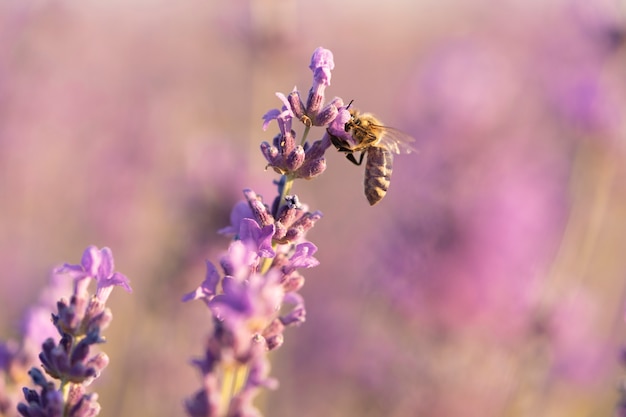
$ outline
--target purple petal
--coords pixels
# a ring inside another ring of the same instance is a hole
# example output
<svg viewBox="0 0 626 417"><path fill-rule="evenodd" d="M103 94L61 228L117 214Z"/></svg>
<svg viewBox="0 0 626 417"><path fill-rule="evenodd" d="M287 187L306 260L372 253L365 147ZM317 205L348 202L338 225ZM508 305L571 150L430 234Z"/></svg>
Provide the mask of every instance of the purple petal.
<svg viewBox="0 0 626 417"><path fill-rule="evenodd" d="M272 247L272 240L275 229L274 224L265 226L261 229L260 234L257 240L258 254L260 257L271 258L275 256L275 253Z"/></svg>
<svg viewBox="0 0 626 417"><path fill-rule="evenodd" d="M236 235L239 231L241 221L245 218L253 218L254 214L251 209L249 205L246 201L239 201L235 205L231 211L230 216L230 225L226 227L219 230L218 233L224 235Z"/></svg>
<svg viewBox="0 0 626 417"><path fill-rule="evenodd" d="M220 264L224 271L225 275L229 275L241 280L246 280L251 270L257 266L259 261L259 257L255 248L249 243L245 243L240 240L235 240L229 245L228 252L221 259Z"/></svg>
<svg viewBox="0 0 626 417"><path fill-rule="evenodd" d="M119 286L121 287L125 290L130 293L132 293L132 288L130 287L129 280L125 275L118 272L115 272L111 278L109 280L111 286Z"/></svg>
<svg viewBox="0 0 626 417"><path fill-rule="evenodd" d="M328 133L333 136L337 137L347 142L351 146L355 145L354 140L350 132L346 132L345 128L345 124L350 120L352 116L345 106L339 109L339 112L333 121L329 124L328 129Z"/></svg>
<svg viewBox="0 0 626 417"><path fill-rule="evenodd" d="M206 301L207 299L207 294L204 289L201 284L201 286L197 287L195 290L184 295L181 299L182 302L186 302L195 300L199 300L201 299Z"/></svg>
<svg viewBox="0 0 626 417"><path fill-rule="evenodd" d="M275 94L282 102L284 106L283 109L283 112L286 108L290 114L293 116L293 114L291 111L291 105L289 101L285 95L279 92L275 93Z"/></svg>
<svg viewBox="0 0 626 417"><path fill-rule="evenodd" d="M331 72L329 68L325 67L319 67L314 70L314 80L315 82L323 85L328 86L330 85L331 76Z"/></svg>
<svg viewBox="0 0 626 417"><path fill-rule="evenodd" d="M319 265L319 261L312 255L317 251L317 247L313 244L309 242L304 242L297 245L294 253L290 259L290 267L294 269L299 268L308 268L313 267Z"/></svg>
<svg viewBox="0 0 626 417"><path fill-rule="evenodd" d="M318 47L314 52L312 56L311 61L309 68L314 71L318 68L325 67L331 70L334 69L334 59L333 55L331 51L322 47Z"/></svg>
<svg viewBox="0 0 626 417"><path fill-rule="evenodd" d="M113 273L114 267L114 261L112 252L110 248L104 247L99 252L99 263L97 266L97 273L94 277L97 282L97 289L99 289L114 286L121 286L129 292L132 291L130 287L128 278L122 274L117 272Z"/></svg>
<svg viewBox="0 0 626 417"><path fill-rule="evenodd" d="M279 129L283 136L290 134L291 136L292 125L293 113L289 110L284 110L277 116L277 121Z"/></svg>
<svg viewBox="0 0 626 417"><path fill-rule="evenodd" d="M306 318L306 312L304 304L304 299L300 294L292 292L285 294L284 301L286 303L291 304L294 306L290 312L280 318L281 323L286 326L291 325L296 325L300 324L304 322Z"/></svg>
<svg viewBox="0 0 626 417"><path fill-rule="evenodd" d="M262 116L262 118L264 122L262 127L265 132L271 121L277 119L280 114L281 114L281 110L276 109L272 109Z"/></svg>
<svg viewBox="0 0 626 417"><path fill-rule="evenodd" d="M89 275L93 276L97 275L97 271L99 267L101 260L101 253L96 246L92 245L85 249L81 259L81 264L84 269Z"/></svg>
<svg viewBox="0 0 626 417"><path fill-rule="evenodd" d="M107 279L109 277L110 277L114 270L114 262L112 253L111 248L105 247L100 250L100 262L97 268L97 276Z"/></svg>
<svg viewBox="0 0 626 417"><path fill-rule="evenodd" d="M246 316L250 317L253 313L253 301L250 296L247 285L234 279L229 277L225 277L223 283L224 293L214 297L210 304L210 307L214 314L223 320L233 323Z"/></svg>
<svg viewBox="0 0 626 417"><path fill-rule="evenodd" d="M253 245L256 248L258 256L263 257L274 257L275 253L272 247L272 239L275 229L273 223L262 228L261 228L255 220L245 218L241 221L239 235L242 242Z"/></svg>
<svg viewBox="0 0 626 417"><path fill-rule="evenodd" d="M231 276L225 276L222 282L222 288L224 293L227 294L232 294L236 292L237 292L238 286L240 283L240 281Z"/></svg>
<svg viewBox="0 0 626 417"><path fill-rule="evenodd" d="M193 300L202 299L209 301L216 293L217 286L220 280L220 276L217 270L214 265L210 262L206 260L206 266L207 270L204 281L202 282L200 286L193 291L183 296L182 301L185 302Z"/></svg>
<svg viewBox="0 0 626 417"><path fill-rule="evenodd" d="M72 279L82 278L89 275L85 271L83 265L74 265L65 263L64 265L53 270L53 274L68 274Z"/></svg>
<svg viewBox="0 0 626 417"><path fill-rule="evenodd" d="M129 284L129 281L127 277L121 273L115 272L114 274L108 277L102 277L97 280L96 297L104 303L108 298L114 286L122 286L128 293L133 292Z"/></svg>
<svg viewBox="0 0 626 417"><path fill-rule="evenodd" d="M254 243L256 247L256 242L260 234L261 230L260 226L258 224L255 220L248 218L243 218L240 224L239 233L239 238L244 242L248 242L250 241Z"/></svg>
<svg viewBox="0 0 626 417"><path fill-rule="evenodd" d="M216 294L217 286L220 280L220 276L215 266L210 262L206 260L206 265L207 271L205 275L205 279L203 283L204 288L211 294Z"/></svg>

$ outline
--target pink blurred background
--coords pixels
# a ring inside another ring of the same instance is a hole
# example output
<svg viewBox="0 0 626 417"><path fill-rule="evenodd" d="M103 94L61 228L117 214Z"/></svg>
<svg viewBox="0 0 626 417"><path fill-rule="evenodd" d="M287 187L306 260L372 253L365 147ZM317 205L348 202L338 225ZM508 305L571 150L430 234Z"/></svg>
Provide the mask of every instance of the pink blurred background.
<svg viewBox="0 0 626 417"><path fill-rule="evenodd" d="M203 305L182 305L179 298L203 279L205 258L216 261L229 242L215 231L228 224L229 210L247 186L272 199L274 172L265 170L258 144L273 137L276 127L261 131L261 115L280 104L273 92L289 93L295 84L306 94L311 82L309 56L318 45L333 50L336 66L327 96L339 96L415 137L417 153L396 158L390 192L380 204L369 208L362 191L362 171L331 150L326 172L316 180L296 183L294 190L309 207L325 214L308 236L319 248L320 267L306 271L307 324L287 332L285 345L270 356L281 387L258 401L266 416L544 416L611 415L619 397L618 388L624 370L619 363L619 350L626 342L623 317L626 276L626 64L626 5L618 0L486 1L305 1L273 0L182 2L151 0L98 2L5 0L0 8L0 335L18 339L21 319L47 282L49 269L62 262L77 263L86 245L110 246L118 269L130 278L135 293L115 292L110 302L114 317L104 349L112 362L93 388L100 394L101 416L183 416L182 401L199 387L199 377L187 361L200 353L209 325Z"/></svg>

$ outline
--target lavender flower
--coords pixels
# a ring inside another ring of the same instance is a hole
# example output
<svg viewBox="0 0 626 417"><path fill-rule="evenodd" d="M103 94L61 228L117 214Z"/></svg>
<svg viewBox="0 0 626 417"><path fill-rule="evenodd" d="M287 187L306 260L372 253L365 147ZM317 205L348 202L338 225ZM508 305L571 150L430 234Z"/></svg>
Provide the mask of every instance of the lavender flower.
<svg viewBox="0 0 626 417"><path fill-rule="evenodd" d="M61 380L58 388L37 368L32 368L29 374L33 382L41 391L23 388L25 403L20 403L16 409L24 417L47 416L96 416L100 409L96 394L86 392L85 388L108 364L109 360L107 355L101 352L90 355L91 346L105 341L100 334L110 323L112 316L105 304L114 286L121 286L131 293L128 279L120 273L114 271L114 261L110 248L97 249L94 245L85 250L80 265L66 264L54 271L54 275L65 275L74 279L74 291L69 301L63 298L57 302L57 314L52 314L52 320L61 338L57 343L51 336L42 344L42 351L39 356L43 369L51 378ZM96 280L96 291L94 295L89 295L88 288L91 279Z"/></svg>
<svg viewBox="0 0 626 417"><path fill-rule="evenodd" d="M295 88L287 97L281 93L276 93L277 97L283 102L282 108L269 110L263 117L263 129L266 130L272 120L277 120L280 132L273 140L272 144L264 141L261 145L261 150L269 165L279 174L294 178L310 179L322 173L327 168L323 154L331 146L330 138L327 133L319 140L310 145L306 141L307 130L312 126L326 126L334 120L338 113L338 108L343 106L343 100L336 97L330 103L323 107L325 88L330 85L331 71L334 67L333 55L330 51L320 47L315 50L309 67L313 72L313 85L310 89L306 105L302 102L299 91ZM292 129L292 121L294 117L302 122L306 127L305 133L300 145L296 145L295 133Z"/></svg>
<svg viewBox="0 0 626 417"><path fill-rule="evenodd" d="M50 319L50 312L56 305L56 300L63 294L71 290L71 286L65 277L54 272L50 274L49 283L43 288L38 300L26 311L21 327L22 336L20 341L12 340L0 342L0 416L10 416L17 415L16 405L20 400L22 391L20 387L29 382L29 369L38 364L38 355L42 345L46 339L57 336L58 332Z"/></svg>
<svg viewBox="0 0 626 417"><path fill-rule="evenodd" d="M275 137L272 145L262 142L261 150L271 167L283 176L276 183L278 192L271 206L265 204L262 198L249 188L242 191L246 200L236 204L231 213L231 224L218 232L234 237L227 251L220 260L221 273L212 262L207 262L205 279L198 288L183 297L183 301L200 300L206 304L212 317L213 329L206 345L203 357L192 361L202 374L203 382L201 389L184 402L188 415L195 417L224 416L261 416L252 403L260 388L275 388L278 382L269 376L270 366L266 352L279 348L284 342L284 331L286 327L299 325L305 321L306 315L303 298L298 292L305 282L300 270L316 266L319 262L313 257L318 248L312 243L305 240L306 234L323 215L318 211L309 211L290 190L296 178L310 179L322 173L325 168L324 152L331 145L328 133L310 146L305 140L311 126L325 126L333 120L343 102L338 98L322 109L325 86L330 85L331 70L334 66L331 52L319 47L313 55L310 68L314 73L314 82L305 107L296 89L287 97L277 92L283 104L282 110L272 109L264 115L263 129L267 129L271 121L276 120L280 133ZM301 144L296 145L292 122L294 116L305 124L305 132Z"/></svg>
<svg viewBox="0 0 626 417"><path fill-rule="evenodd" d="M317 249L312 243L303 240L304 232L298 233L299 243L292 241L280 244L272 237L276 235L275 223L264 205L262 210L257 206L260 201L251 190L244 190L252 213L264 213L268 224L260 225L258 219L250 218L241 219L238 233L220 262L222 275L212 262L207 262L207 271L205 279L199 287L183 297L184 301L201 300L207 305L213 318L214 329L207 344L204 358L195 360L194 364L200 369L205 382L203 388L184 403L188 414L194 416L247 415L252 409L251 401L260 387L276 387L276 382L268 377L269 367L265 353L282 345L284 327L302 324L305 318L304 300L297 292L305 282L297 270L315 266L319 263L313 256ZM215 375L225 373L244 373L248 369L248 375L244 382L229 382L217 379ZM231 398L227 397L234 387L238 393ZM242 210L239 203L232 212ZM300 219L306 215L300 213Z"/></svg>

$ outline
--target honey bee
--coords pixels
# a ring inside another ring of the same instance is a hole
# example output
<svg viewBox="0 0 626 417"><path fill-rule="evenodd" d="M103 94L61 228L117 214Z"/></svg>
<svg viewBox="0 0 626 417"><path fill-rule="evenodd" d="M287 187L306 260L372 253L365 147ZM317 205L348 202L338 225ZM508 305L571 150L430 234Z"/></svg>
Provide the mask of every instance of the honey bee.
<svg viewBox="0 0 626 417"><path fill-rule="evenodd" d="M389 186L393 167L393 154L409 153L415 150L410 144L415 140L404 132L384 125L370 113L360 113L354 109L350 109L351 118L345 124L345 131L350 134L355 144L351 145L347 140L330 134L331 141L338 151L346 153L346 158L359 167L367 154L364 178L364 191L369 204L373 205L381 201L386 194ZM354 152L361 152L357 161Z"/></svg>

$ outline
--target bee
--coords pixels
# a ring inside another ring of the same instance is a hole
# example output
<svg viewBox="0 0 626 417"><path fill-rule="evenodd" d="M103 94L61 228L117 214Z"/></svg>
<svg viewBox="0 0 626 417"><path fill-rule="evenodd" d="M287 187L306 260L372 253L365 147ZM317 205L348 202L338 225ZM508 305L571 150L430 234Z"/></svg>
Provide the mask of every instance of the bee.
<svg viewBox="0 0 626 417"><path fill-rule="evenodd" d="M404 132L384 125L370 113L360 113L354 109L349 110L351 117L345 124L345 131L350 134L355 144L351 145L344 139L330 134L331 141L338 151L346 154L346 158L357 166L361 165L366 154L367 155L364 178L364 189L365 195L370 205L374 205L383 199L389 187L393 166L393 154L411 153L415 150L410 144L415 140ZM361 152L357 160L355 152Z"/></svg>

